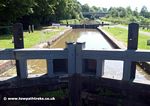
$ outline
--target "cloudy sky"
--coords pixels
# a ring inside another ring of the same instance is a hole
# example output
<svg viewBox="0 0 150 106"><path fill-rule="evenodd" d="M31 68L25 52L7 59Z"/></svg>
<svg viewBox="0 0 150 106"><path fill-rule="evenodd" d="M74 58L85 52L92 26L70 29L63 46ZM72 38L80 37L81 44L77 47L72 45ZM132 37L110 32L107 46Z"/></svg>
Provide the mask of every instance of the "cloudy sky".
<svg viewBox="0 0 150 106"><path fill-rule="evenodd" d="M144 6L145 5L148 9L150 12L150 0L78 0L81 4L85 4L86 2L89 6L93 6L94 5L100 7L104 7L108 8L113 7L120 7L118 6L125 7L129 6L134 10L137 6L138 10L139 11L140 11L143 5Z"/></svg>

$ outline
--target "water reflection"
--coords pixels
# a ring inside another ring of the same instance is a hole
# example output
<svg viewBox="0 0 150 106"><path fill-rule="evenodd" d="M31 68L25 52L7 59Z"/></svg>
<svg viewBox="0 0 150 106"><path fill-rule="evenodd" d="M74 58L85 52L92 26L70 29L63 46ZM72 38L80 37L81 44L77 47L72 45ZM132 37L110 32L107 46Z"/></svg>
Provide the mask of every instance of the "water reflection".
<svg viewBox="0 0 150 106"><path fill-rule="evenodd" d="M78 37L82 35L80 35L81 30L75 29L74 29L71 31L66 33L59 39L51 45L50 46L49 48L65 48L66 46L66 42L73 42L77 41Z"/></svg>
<svg viewBox="0 0 150 106"><path fill-rule="evenodd" d="M80 36L77 40L77 42L86 42L85 45L85 49L98 49L96 50L101 49L111 49L112 48L110 44L105 40L103 36L100 36L100 33L96 30L84 30L86 31L82 31L80 32L79 30Z"/></svg>
<svg viewBox="0 0 150 106"><path fill-rule="evenodd" d="M63 35L65 36L62 36L62 38L55 42L53 42L55 43L51 45L50 48L65 48L66 46L65 42L86 42L85 48L86 47L88 49L108 49L112 48L110 44L108 43L107 42L102 35L101 37L100 34L96 29L74 29L70 32Z"/></svg>

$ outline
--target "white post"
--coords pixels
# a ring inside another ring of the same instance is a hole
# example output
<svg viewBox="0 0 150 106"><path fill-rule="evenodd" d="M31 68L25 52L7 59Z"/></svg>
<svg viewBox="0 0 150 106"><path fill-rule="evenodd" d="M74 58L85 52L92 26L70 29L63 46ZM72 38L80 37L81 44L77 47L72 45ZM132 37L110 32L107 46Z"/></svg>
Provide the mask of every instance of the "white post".
<svg viewBox="0 0 150 106"><path fill-rule="evenodd" d="M75 45L72 43L67 43L68 55L68 74L74 74L75 72L75 62L76 64L75 60L76 62L75 53Z"/></svg>
<svg viewBox="0 0 150 106"><path fill-rule="evenodd" d="M96 71L96 76L98 77L102 77L104 74L104 60L101 60L97 59L96 62L97 60Z"/></svg>
<svg viewBox="0 0 150 106"><path fill-rule="evenodd" d="M53 67L53 59L48 59L47 62L47 67L48 75L49 77L53 77L54 76Z"/></svg>
<svg viewBox="0 0 150 106"><path fill-rule="evenodd" d="M76 73L81 74L82 72L82 66L83 68L82 64L83 66L82 61L82 50L85 46L85 43L78 43L77 41L76 46Z"/></svg>

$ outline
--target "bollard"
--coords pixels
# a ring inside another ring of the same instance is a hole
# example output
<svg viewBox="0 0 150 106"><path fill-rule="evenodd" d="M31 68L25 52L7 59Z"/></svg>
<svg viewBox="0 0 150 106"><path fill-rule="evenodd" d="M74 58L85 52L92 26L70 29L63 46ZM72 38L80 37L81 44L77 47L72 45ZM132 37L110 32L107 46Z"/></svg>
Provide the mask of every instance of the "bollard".
<svg viewBox="0 0 150 106"><path fill-rule="evenodd" d="M102 22L102 26L104 26L104 22Z"/></svg>
<svg viewBox="0 0 150 106"><path fill-rule="evenodd" d="M34 31L34 25L31 25L31 30L33 34Z"/></svg>
<svg viewBox="0 0 150 106"><path fill-rule="evenodd" d="M31 33L31 25L29 25L28 28L28 32Z"/></svg>

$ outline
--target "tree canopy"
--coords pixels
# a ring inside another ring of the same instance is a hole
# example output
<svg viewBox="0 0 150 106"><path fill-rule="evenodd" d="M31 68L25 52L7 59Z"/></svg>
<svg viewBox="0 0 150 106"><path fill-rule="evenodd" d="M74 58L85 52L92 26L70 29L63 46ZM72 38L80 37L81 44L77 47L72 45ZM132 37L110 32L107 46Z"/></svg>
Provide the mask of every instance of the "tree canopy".
<svg viewBox="0 0 150 106"><path fill-rule="evenodd" d="M150 16L150 12L148 10L146 6L143 6L140 12L139 13L137 8L136 7L133 11L131 8L131 7L124 8L122 7L116 7L118 8L114 7L111 7L108 11L109 14L108 15L106 19L106 20L111 21L115 23L127 24L133 22L134 22L138 23L142 25L146 25L150 24L150 19L149 21Z"/></svg>
<svg viewBox="0 0 150 106"><path fill-rule="evenodd" d="M9 25L13 23L14 22L20 22L20 21L28 24L33 23L38 25L39 24L44 24L48 23L52 21L57 21L61 19L65 19L78 18L82 17L81 10L81 4L76 0L1 0L0 3L0 25Z"/></svg>
<svg viewBox="0 0 150 106"><path fill-rule="evenodd" d="M33 8L32 8L34 4L34 0L20 0L22 1L18 0L1 0L0 3L0 23L1 25L5 24L9 24L14 21L15 21L22 16L25 15L33 13Z"/></svg>
<svg viewBox="0 0 150 106"><path fill-rule="evenodd" d="M147 22L148 18L150 18L150 13L145 5L144 5L139 13L137 9L133 10L129 7L125 8L121 7L112 7L108 9L106 8L93 6L91 7L87 4L82 5L76 0L0 0L0 26L3 25L10 25L16 22L21 22L25 25L33 24L37 26L42 25L50 24L52 22L58 22L59 20L74 19L79 19L83 17L82 12L102 12L106 13L107 12L109 13L107 17L111 17L114 21L117 18L126 18L131 21L134 22L140 21L141 22Z"/></svg>

